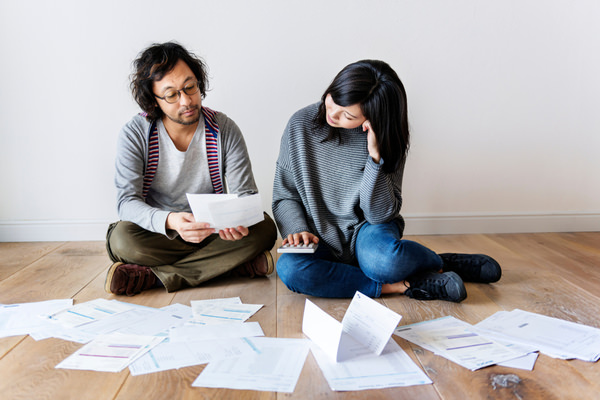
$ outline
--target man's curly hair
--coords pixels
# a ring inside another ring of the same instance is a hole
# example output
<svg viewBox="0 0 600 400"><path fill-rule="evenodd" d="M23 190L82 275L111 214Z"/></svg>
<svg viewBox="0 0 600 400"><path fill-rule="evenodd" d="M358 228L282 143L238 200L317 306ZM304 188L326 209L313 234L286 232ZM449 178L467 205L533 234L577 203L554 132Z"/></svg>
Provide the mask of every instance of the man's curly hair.
<svg viewBox="0 0 600 400"><path fill-rule="evenodd" d="M134 99L146 114L149 120L157 120L163 116L163 113L157 102L153 89L153 82L160 80L168 73L172 70L179 60L184 61L193 72L199 83L199 88L203 99L208 89L207 68L205 63L200 58L189 52L179 44L175 42L167 42L160 44L154 44L142 52L133 63L134 71L131 76L131 82L130 86Z"/></svg>

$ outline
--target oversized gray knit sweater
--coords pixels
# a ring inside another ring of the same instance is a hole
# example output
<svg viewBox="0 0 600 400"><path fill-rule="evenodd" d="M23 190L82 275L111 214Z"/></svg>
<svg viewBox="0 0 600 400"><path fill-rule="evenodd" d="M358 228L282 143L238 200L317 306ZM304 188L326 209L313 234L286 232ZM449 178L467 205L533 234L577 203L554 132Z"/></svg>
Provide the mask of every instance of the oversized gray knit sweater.
<svg viewBox="0 0 600 400"><path fill-rule="evenodd" d="M387 174L382 171L383 159L377 165L368 154L366 134L361 127L350 130L341 129L341 143L336 139L322 142L328 135L328 127L318 128L314 122L319 103L302 108L292 116L282 136L279 156L277 161L273 192L273 214L281 234L285 238L289 234L307 231L316 235L329 246L341 262L355 264L355 245L358 232L364 223L378 224L395 220L403 231L404 223L399 213L402 205L401 188L404 164L395 173Z"/></svg>

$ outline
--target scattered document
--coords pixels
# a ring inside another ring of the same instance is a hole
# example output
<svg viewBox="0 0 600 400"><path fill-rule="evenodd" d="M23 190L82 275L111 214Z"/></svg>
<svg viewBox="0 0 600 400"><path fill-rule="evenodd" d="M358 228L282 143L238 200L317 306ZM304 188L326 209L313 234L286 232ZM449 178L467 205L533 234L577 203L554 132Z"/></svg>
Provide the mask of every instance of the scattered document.
<svg viewBox="0 0 600 400"><path fill-rule="evenodd" d="M316 345L311 346L311 350L321 370L331 389L335 391L348 391L410 386L414 385L431 384L432 382L428 377L412 360L393 339L390 339L380 355L367 354L361 357L339 362L333 361L321 348Z"/></svg>
<svg viewBox="0 0 600 400"><path fill-rule="evenodd" d="M168 339L148 352L129 367L132 375L136 375L162 371L170 369L178 369L188 366L202 364L221 359L254 353L256 349L244 338L255 336L265 336L258 322L249 323L235 323L212 325L185 325L171 328Z"/></svg>
<svg viewBox="0 0 600 400"><path fill-rule="evenodd" d="M118 332L128 334L148 335L157 336L168 336L171 329L174 329L183 325L192 318L192 313L191 307L178 304L174 304L155 311L149 318L141 319L118 330Z"/></svg>
<svg viewBox="0 0 600 400"><path fill-rule="evenodd" d="M190 323L204 325L217 324L233 322L244 322L257 312L264 305L252 304L243 304L232 301L225 302L221 301L212 301L191 301L192 313L193 317Z"/></svg>
<svg viewBox="0 0 600 400"><path fill-rule="evenodd" d="M515 351L475 332L471 325L448 315L441 318L400 327L395 330L395 334L432 352L471 370L476 370L488 366L514 359L527 354Z"/></svg>
<svg viewBox="0 0 600 400"><path fill-rule="evenodd" d="M116 301L112 301L100 298L94 300L78 304L72 307L46 316L48 319L59 324L64 327L71 328L99 320L121 312L126 311L134 307L126 303Z"/></svg>
<svg viewBox="0 0 600 400"><path fill-rule="evenodd" d="M137 324L147 324L148 321L152 322L153 318L161 311L150 307L144 309L132 308L128 310L113 314L104 318L98 319L82 325L77 326L75 330L95 336L111 333L117 331L124 331L121 333L128 333L128 328L137 326ZM154 335L154 331L153 333L134 332L134 334L141 334Z"/></svg>
<svg viewBox="0 0 600 400"><path fill-rule="evenodd" d="M579 359L584 361L597 362L600 358L600 329L538 314L516 309L510 312L501 311L475 325L479 329L485 332L490 332L502 336L508 341L537 348L541 352L552 357L564 359Z"/></svg>
<svg viewBox="0 0 600 400"><path fill-rule="evenodd" d="M339 361L368 353L379 355L389 340L395 328L399 323L401 316L360 292L356 293L341 323L327 314L308 299L306 301L302 329L304 333L335 361Z"/></svg>
<svg viewBox="0 0 600 400"><path fill-rule="evenodd" d="M125 335L118 333L100 336L84 346L66 359L57 365L56 368L102 371L107 372L118 372L127 367L127 366L153 347L159 344L164 339L151 336Z"/></svg>
<svg viewBox="0 0 600 400"><path fill-rule="evenodd" d="M157 372L213 362L219 360L247 355L256 354L256 350L247 338L228 338L226 339L218 339L199 341L177 342L164 342L155 347L131 364L129 368L132 375L137 375Z"/></svg>
<svg viewBox="0 0 600 400"><path fill-rule="evenodd" d="M514 368L532 371L537 360L538 356L538 352L533 352L527 354L524 356L507 361L498 363L497 365L510 368Z"/></svg>
<svg viewBox="0 0 600 400"><path fill-rule="evenodd" d="M432 383L425 373L413 362L391 337L402 316L357 291L341 323L330 316L307 299L305 305L303 324L303 332L313 341L312 352L328 383L332 390L359 390L425 384Z"/></svg>
<svg viewBox="0 0 600 400"><path fill-rule="evenodd" d="M8 305L0 305L0 337L17 336L31 334L38 331L43 331L51 327L46 319L42 318L42 315L52 314L71 307L73 303L73 299L61 299L59 300L52 300L37 302L12 304Z"/></svg>
<svg viewBox="0 0 600 400"><path fill-rule="evenodd" d="M471 370L494 364L532 370L539 351L553 357L567 359L575 358L594 362L600 360L600 329L520 310L501 311L473 326L453 317L445 317L406 326L397 327L402 316L357 291L340 323L307 299L305 303L302 331L309 339L266 338L258 322L245 322L264 306L260 304L243 304L239 297L192 301L190 306L175 304L158 309L114 300L98 299L74 305L71 299L15 304L0 304L0 337L28 334L36 340L53 337L85 344L79 350L58 364L56 368L117 372L129 367L132 376L208 363L192 386L283 392L293 392L310 348L332 390L358 390L427 384L432 382L392 338L393 333Z"/></svg>
<svg viewBox="0 0 600 400"><path fill-rule="evenodd" d="M169 338L170 342L180 342L215 339L264 336L264 333L258 322L247 322L245 323L228 323L212 325L196 325L198 324L185 325L171 328L169 332Z"/></svg>
<svg viewBox="0 0 600 400"><path fill-rule="evenodd" d="M214 361L208 364L191 386L197 387L204 387L238 389L292 393L295 387L309 351L309 341L305 339L290 339L258 337L256 338L248 338L248 342L257 350L256 354L249 356L245 356Z"/></svg>
<svg viewBox="0 0 600 400"><path fill-rule="evenodd" d="M192 194L188 193L187 196L193 214L196 221L209 223L211 227L217 229L232 228L240 226L248 227L264 220L264 215L262 209L262 202L260 194L239 197L234 194Z"/></svg>

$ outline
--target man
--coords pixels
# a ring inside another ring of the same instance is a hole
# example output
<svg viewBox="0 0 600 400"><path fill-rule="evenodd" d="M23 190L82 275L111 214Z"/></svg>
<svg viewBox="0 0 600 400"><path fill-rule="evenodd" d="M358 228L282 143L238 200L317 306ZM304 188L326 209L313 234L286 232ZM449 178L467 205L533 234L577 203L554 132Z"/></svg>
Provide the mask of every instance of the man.
<svg viewBox="0 0 600 400"><path fill-rule="evenodd" d="M223 193L225 189L240 196L258 193L246 146L238 126L224 114L202 106L208 84L205 63L176 43L154 44L142 52L134 62L131 87L134 98L145 113L136 116L124 126L119 136L116 163L117 206L120 220L110 225L107 235L107 251L114 264L109 268L104 288L108 293L132 295L154 287L164 286L168 292L194 286L228 272L251 277L271 274L274 268L270 251L276 240L276 225L265 212L265 220L250 227L239 226L216 231L203 222L196 222L187 202L186 193Z"/></svg>

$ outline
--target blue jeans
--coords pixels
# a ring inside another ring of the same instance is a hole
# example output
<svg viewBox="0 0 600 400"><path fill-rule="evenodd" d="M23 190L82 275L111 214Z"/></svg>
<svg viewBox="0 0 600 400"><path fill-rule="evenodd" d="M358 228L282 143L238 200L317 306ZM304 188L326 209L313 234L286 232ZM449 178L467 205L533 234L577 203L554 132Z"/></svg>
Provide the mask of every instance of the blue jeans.
<svg viewBox="0 0 600 400"><path fill-rule="evenodd" d="M420 272L431 270L436 271L442 268L443 262L437 254L424 246L412 241L402 239L402 234L395 222L373 225L367 223L363 225L358 233L355 250L358 266L338 262L326 244L321 240L315 254L303 254L285 253L280 255L277 264L277 271L280 278L291 291L319 297L350 298L358 291L370 297L380 297L382 284L400 282Z"/></svg>

